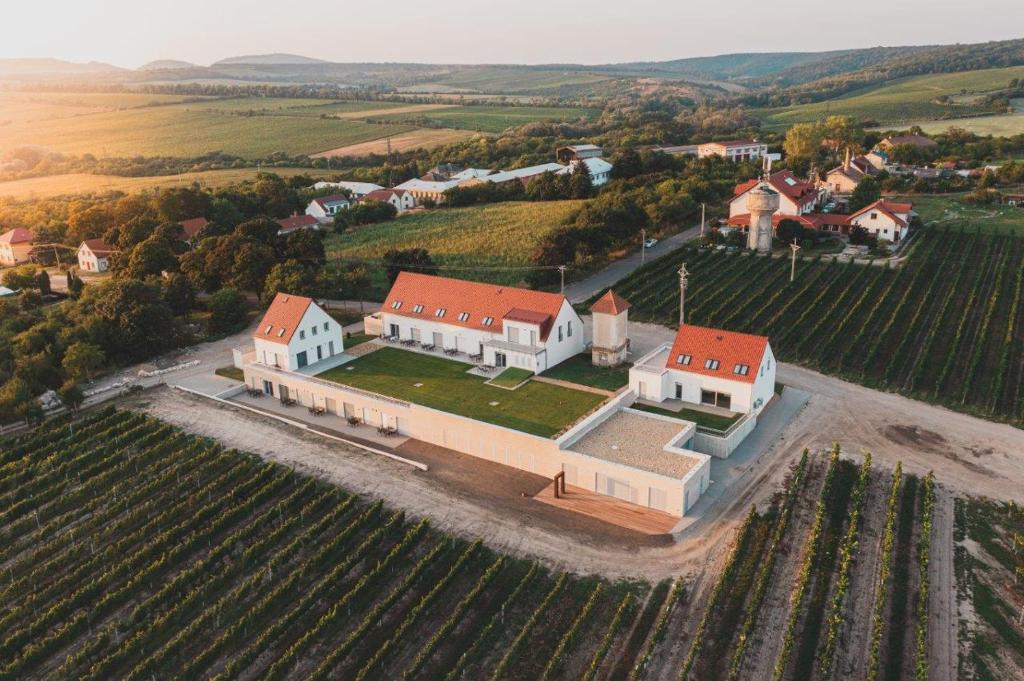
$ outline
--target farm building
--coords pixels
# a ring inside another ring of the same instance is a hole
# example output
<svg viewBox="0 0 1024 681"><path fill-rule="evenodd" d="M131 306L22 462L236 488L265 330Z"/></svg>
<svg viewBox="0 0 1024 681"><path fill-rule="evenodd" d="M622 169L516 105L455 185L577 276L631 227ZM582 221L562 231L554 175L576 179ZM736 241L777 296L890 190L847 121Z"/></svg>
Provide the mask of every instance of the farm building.
<svg viewBox="0 0 1024 681"><path fill-rule="evenodd" d="M314 184L312 188L316 190L331 189L343 189L347 190L352 198L357 199L371 192L385 188L382 186L374 183L350 181L339 181L335 182L321 181Z"/></svg>
<svg viewBox="0 0 1024 681"><path fill-rule="evenodd" d="M109 270L109 255L115 251L113 247L107 244L100 238L85 240L80 246L78 250L78 261L80 269L89 272L103 272Z"/></svg>
<svg viewBox="0 0 1024 681"><path fill-rule="evenodd" d="M407 272L401 272L375 319L385 337L433 349L457 351L481 358L483 364L495 367L516 367L539 373L583 351L585 346L582 321L564 295Z"/></svg>
<svg viewBox="0 0 1024 681"><path fill-rule="evenodd" d="M310 215L298 215L296 214L290 217L276 220L280 228L277 234L282 235L304 229L311 229L320 230L320 222L314 217Z"/></svg>
<svg viewBox="0 0 1024 681"><path fill-rule="evenodd" d="M588 170L591 178L591 184L596 187L608 183L613 165L601 158L589 158L578 161L574 161L560 170L557 174L570 174L575 172L580 164L584 164Z"/></svg>
<svg viewBox="0 0 1024 681"><path fill-rule="evenodd" d="M0 266L11 266L21 264L29 261L33 243L34 236L32 232L23 228L14 228L0 235Z"/></svg>
<svg viewBox="0 0 1024 681"><path fill-rule="evenodd" d="M756 160L768 154L767 144L759 142L755 139L750 140L733 140L698 144L697 154L700 159L711 156L719 156L731 161L743 161Z"/></svg>
<svg viewBox="0 0 1024 681"><path fill-rule="evenodd" d="M579 144L577 145L570 145L561 147L556 150L556 157L558 161L564 164L568 164L574 161L595 158L601 158L603 155L603 149L599 146L591 144Z"/></svg>
<svg viewBox="0 0 1024 681"><path fill-rule="evenodd" d="M411 193L407 191L399 189L380 189L369 193L362 197L361 201L377 201L392 204L396 209L400 213L415 207L415 201Z"/></svg>
<svg viewBox="0 0 1024 681"><path fill-rule="evenodd" d="M410 194L417 205L421 204L425 201L433 201L436 205L444 202L444 192L460 184L460 180L445 180L441 181L418 178L414 178L395 186L394 189L406 191Z"/></svg>
<svg viewBox="0 0 1024 681"><path fill-rule="evenodd" d="M308 297L278 293L272 302L253 335L256 355L263 364L292 371L296 371L341 353L344 349L341 325L334 320Z"/></svg>
<svg viewBox="0 0 1024 681"><path fill-rule="evenodd" d="M350 205L350 200L348 196L344 194L335 194L312 199L305 209L305 214L314 218L319 222L324 223L330 222L339 211L348 209Z"/></svg>
<svg viewBox="0 0 1024 681"><path fill-rule="evenodd" d="M906 145L921 148L928 148L938 146L935 141L923 135L910 134L904 135L890 136L886 137L879 142L877 147L885 151L890 151L893 147Z"/></svg>
<svg viewBox="0 0 1024 681"><path fill-rule="evenodd" d="M821 192L811 183L798 179L790 170L782 170L770 175L767 180L767 184L779 194L780 200L777 214L792 216L801 215L813 212L821 197ZM762 180L754 179L735 186L729 205L730 218L748 213L747 206L747 199L749 192L759 185Z"/></svg>
<svg viewBox="0 0 1024 681"><path fill-rule="evenodd" d="M885 199L881 199L848 216L850 225L862 227L875 237L897 243L906 237L909 229L910 222L916 214L913 210L913 204L894 202Z"/></svg>

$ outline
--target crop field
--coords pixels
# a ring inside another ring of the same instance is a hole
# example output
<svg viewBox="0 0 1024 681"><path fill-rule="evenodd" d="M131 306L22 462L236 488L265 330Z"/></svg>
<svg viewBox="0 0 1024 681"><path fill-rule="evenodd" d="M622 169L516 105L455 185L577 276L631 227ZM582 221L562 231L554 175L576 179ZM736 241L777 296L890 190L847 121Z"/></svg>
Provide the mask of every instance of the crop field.
<svg viewBox="0 0 1024 681"><path fill-rule="evenodd" d="M534 562L495 553L479 543L456 538L308 476L193 436L138 413L105 409L74 425L52 424L0 447L2 589L0 593L0 679L216 678L221 679L564 679L625 677L654 623L653 617L668 594L667 583L653 589L641 581L617 582L551 571Z"/></svg>
<svg viewBox="0 0 1024 681"><path fill-rule="evenodd" d="M351 229L343 233L329 236L325 242L328 258L348 262L355 261L364 263L370 268L376 285L382 289L386 284L379 261L387 251L394 249L425 248L445 275L513 285L525 279L533 252L544 236L561 224L565 218L581 205L582 201L556 201L552 202L506 202L474 207L433 210L405 215L395 220Z"/></svg>
<svg viewBox="0 0 1024 681"><path fill-rule="evenodd" d="M858 120L873 120L884 126L897 124L907 126L918 120L931 120L976 114L986 110L972 103L974 98L961 96L962 92L980 95L1007 87L1011 79L1024 77L1024 67L1013 67L910 77L855 92L830 100L781 108L754 110L753 114L762 118L766 129L783 129L797 122L811 122L832 114L848 115ZM954 98L955 104L945 105L934 101L943 94ZM962 121L941 121L942 130L951 125L961 125Z"/></svg>
<svg viewBox="0 0 1024 681"><path fill-rule="evenodd" d="M797 262L795 282L789 282L790 260L685 248L646 265L616 285L614 290L632 303L631 318L673 325L677 319L679 300L677 269L683 260L691 273L686 306L687 322L769 335L777 357L870 386L890 390L990 418L1024 425L1024 238L1010 231L990 232L971 227L927 227L914 238L908 262L899 269L843 263Z"/></svg>
<svg viewBox="0 0 1024 681"><path fill-rule="evenodd" d="M907 126L917 124L928 134L944 133L951 126L959 127L981 136L990 135L999 137L1003 136L1007 137L1024 134L1024 99L1016 99L1011 101L1014 105L1014 113L1008 115L984 116L944 121L926 121L912 122Z"/></svg>
<svg viewBox="0 0 1024 681"><path fill-rule="evenodd" d="M424 119L434 126L497 133L511 127L538 121L560 121L594 117L599 112L595 109L530 106L458 106L406 113L375 116L373 120L397 123L413 124Z"/></svg>
<svg viewBox="0 0 1024 681"><path fill-rule="evenodd" d="M419 128L406 133L402 133L389 138L385 138L342 146L312 155L314 157L355 157L373 154L385 155L390 148L392 153L411 151L422 148L428 150L448 144L472 138L484 134L474 131L443 128Z"/></svg>
<svg viewBox="0 0 1024 681"><path fill-rule="evenodd" d="M575 90L610 80L609 76L571 71L554 71L531 69L520 69L505 67L483 67L474 69L465 69L427 83L422 83L401 89L414 92L474 92L504 94L523 93L547 94L555 95L564 90Z"/></svg>
<svg viewBox="0 0 1024 681"><path fill-rule="evenodd" d="M922 196L918 195L906 198L914 204L914 209L926 225L961 228L975 228L990 232L1005 232L1009 230L1024 236L1024 209L1014 207L1007 205L970 205L963 201L964 194Z"/></svg>
<svg viewBox="0 0 1024 681"><path fill-rule="evenodd" d="M5 91L0 93L0 128L17 123L67 118L88 114L135 108L158 106L194 99L190 96L125 93L70 93Z"/></svg>

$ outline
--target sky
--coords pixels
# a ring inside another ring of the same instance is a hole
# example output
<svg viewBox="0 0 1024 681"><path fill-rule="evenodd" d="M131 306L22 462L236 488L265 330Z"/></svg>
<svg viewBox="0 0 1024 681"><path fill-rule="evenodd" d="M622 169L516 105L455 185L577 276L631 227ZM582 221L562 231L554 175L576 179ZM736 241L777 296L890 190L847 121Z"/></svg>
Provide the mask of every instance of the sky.
<svg viewBox="0 0 1024 681"><path fill-rule="evenodd" d="M386 2L243 0L6 0L0 16L0 57L51 57L73 61L99 61L132 68L154 59L179 59L205 65L230 56L284 52L341 62L502 63L610 63L630 61L654 61L737 52L810 51L891 45L969 43L1022 37L1024 3L1020 0L859 0L855 3L735 0L716 2L685 0L487 0L390 0Z"/></svg>

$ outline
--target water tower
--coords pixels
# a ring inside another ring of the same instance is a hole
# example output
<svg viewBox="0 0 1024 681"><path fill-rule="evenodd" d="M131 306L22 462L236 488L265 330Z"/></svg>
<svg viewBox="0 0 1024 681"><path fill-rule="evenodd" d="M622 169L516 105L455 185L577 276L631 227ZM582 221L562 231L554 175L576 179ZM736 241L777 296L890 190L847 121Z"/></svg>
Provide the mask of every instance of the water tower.
<svg viewBox="0 0 1024 681"><path fill-rule="evenodd" d="M772 244L772 217L779 208L780 204L780 195L765 182L762 182L748 192L746 204L750 217L750 222L747 245L750 250L756 250L761 253L770 253Z"/></svg>
<svg viewBox="0 0 1024 681"><path fill-rule="evenodd" d="M629 345L628 336L628 315L629 303L609 289L609 291L591 306L593 332L592 337L592 363L596 366L615 367L626 361Z"/></svg>

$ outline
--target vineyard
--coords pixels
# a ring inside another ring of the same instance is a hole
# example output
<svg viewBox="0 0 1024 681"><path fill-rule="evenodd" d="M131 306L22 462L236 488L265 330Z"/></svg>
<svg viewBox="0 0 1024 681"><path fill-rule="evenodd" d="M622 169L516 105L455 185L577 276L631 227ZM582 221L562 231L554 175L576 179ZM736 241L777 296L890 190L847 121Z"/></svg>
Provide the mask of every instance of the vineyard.
<svg viewBox="0 0 1024 681"><path fill-rule="evenodd" d="M899 269L834 262L798 262L795 281L790 283L790 260L720 252L685 249L652 262L617 284L614 290L632 303L631 318L673 325L678 317L679 295L677 269L684 260L690 273L686 310L687 322L769 335L777 357L867 385L898 392L979 415L1018 424L1024 423L1024 239L1009 233L990 233L958 228L935 228L920 232L911 246L909 261Z"/></svg>

